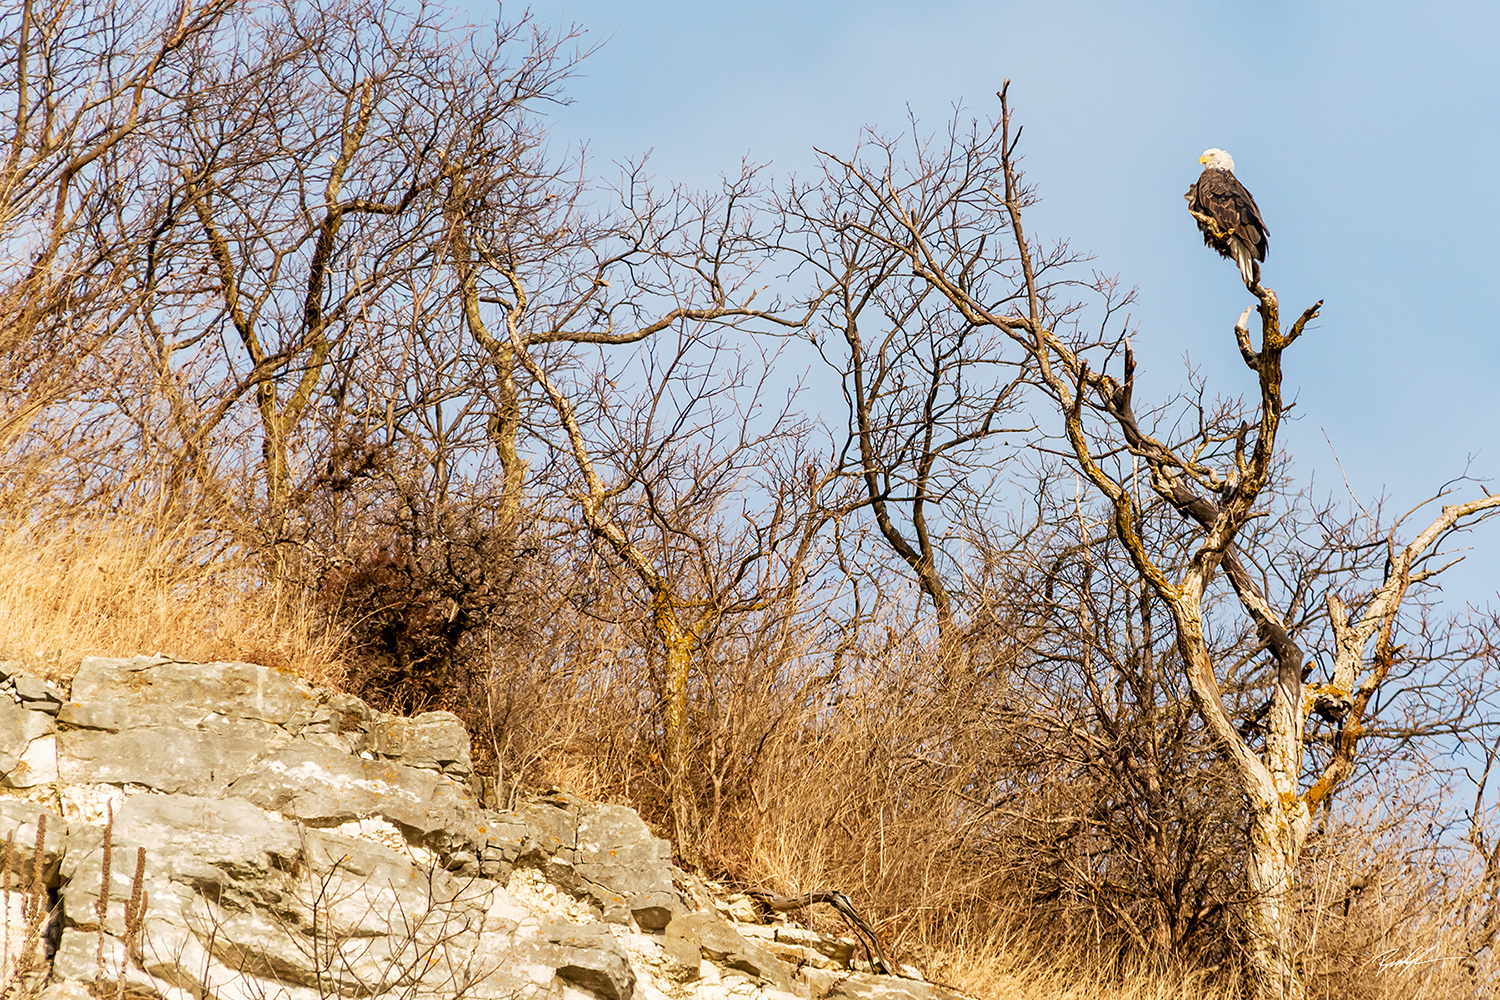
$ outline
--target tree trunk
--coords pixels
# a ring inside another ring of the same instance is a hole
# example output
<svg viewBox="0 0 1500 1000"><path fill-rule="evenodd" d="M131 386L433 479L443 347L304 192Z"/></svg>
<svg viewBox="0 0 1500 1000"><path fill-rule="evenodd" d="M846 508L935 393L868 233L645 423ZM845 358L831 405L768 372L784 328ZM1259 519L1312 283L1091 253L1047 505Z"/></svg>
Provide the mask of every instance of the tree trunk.
<svg viewBox="0 0 1500 1000"><path fill-rule="evenodd" d="M528 463L520 455L518 444L520 421L519 400L515 378L513 348L508 342L500 342L495 357L497 371L498 405L491 424L491 439L501 464L503 475L500 517L504 557L513 561L521 525L521 514Z"/></svg>
<svg viewBox="0 0 1500 1000"><path fill-rule="evenodd" d="M1291 640L1280 620L1265 619L1276 632L1270 643L1278 653L1278 673L1268 714L1264 759L1270 784L1251 791L1247 798L1253 813L1249 830L1247 880L1250 898L1246 913L1247 951L1255 1000L1301 1000L1306 995L1294 959L1294 935L1291 920L1291 889L1302 846L1311 825L1311 810L1299 792L1303 761L1303 736L1306 710L1302 696L1301 667L1304 658L1301 649ZM1258 591L1251 595L1255 607L1262 602Z"/></svg>
<svg viewBox="0 0 1500 1000"><path fill-rule="evenodd" d="M1247 881L1250 897L1244 910L1244 933L1252 998L1256 1000L1303 1000L1305 992L1293 959L1293 929L1291 923L1291 888L1301 836L1296 815L1289 817L1283 809L1268 803L1265 807L1255 809L1250 825Z"/></svg>
<svg viewBox="0 0 1500 1000"><path fill-rule="evenodd" d="M697 865L696 836L693 820L695 811L686 786L686 755L685 750L687 691L691 666L693 637L682 625L670 593L665 587L659 587L653 596L652 609L653 621L664 648L666 659L664 686L663 735L664 760L679 852L685 863Z"/></svg>
<svg viewBox="0 0 1500 1000"><path fill-rule="evenodd" d="M462 200L458 192L451 192L447 210L450 217L453 262L459 279L459 292L467 329L478 344L487 352L495 368L497 405L487 424L487 433L501 464L503 479L498 520L502 546L501 559L508 564L514 560L521 523L521 512L529 463L521 457L518 445L521 421L519 395L516 380L516 346L510 339L498 340L487 328L480 309L479 289Z"/></svg>
<svg viewBox="0 0 1500 1000"><path fill-rule="evenodd" d="M1201 560L1180 592L1168 591L1177 634L1177 647L1188 667L1187 674L1197 708L1225 759L1232 765L1238 788L1251 814L1247 834L1242 933L1252 1000L1303 1000L1305 993L1294 960L1294 937L1291 919L1291 888L1301 847L1311 824L1309 807L1299 794L1302 758L1303 719L1300 675L1295 671L1279 670L1268 712L1264 760L1241 738L1224 706L1213 664L1203 633L1202 582L1214 568L1211 560ZM1280 664L1300 663L1301 652L1292 647Z"/></svg>
<svg viewBox="0 0 1500 1000"><path fill-rule="evenodd" d="M260 519L260 528L269 543L268 569L278 595L291 576L285 544L291 508L291 480L287 420L277 410L274 386L266 382L258 388L259 404L262 423L262 472L266 493L266 507Z"/></svg>

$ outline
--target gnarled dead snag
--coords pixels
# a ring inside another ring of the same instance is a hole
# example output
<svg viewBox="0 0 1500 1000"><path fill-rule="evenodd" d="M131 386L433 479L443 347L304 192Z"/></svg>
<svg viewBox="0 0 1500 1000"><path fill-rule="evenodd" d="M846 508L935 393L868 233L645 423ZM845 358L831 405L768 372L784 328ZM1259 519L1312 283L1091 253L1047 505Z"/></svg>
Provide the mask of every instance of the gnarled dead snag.
<svg viewBox="0 0 1500 1000"><path fill-rule="evenodd" d="M1336 646L1333 678L1304 685L1306 623L1258 578L1241 549L1264 505L1279 499L1277 437L1284 414L1283 357L1321 310L1321 302L1303 310L1285 331L1274 291L1255 282L1259 328L1251 337L1248 308L1232 332L1243 359L1256 381L1255 395L1242 414L1198 412L1198 428L1161 435L1142 420L1134 401L1136 357L1126 335L1080 330L1066 279L1056 273L1066 255L1044 252L1024 235L1023 211L1030 197L1020 178L1007 91L1000 91L1001 115L990 129L951 133L947 143L918 144L912 184L893 184L894 157L888 145L869 156L827 161L843 196L823 225L877 245L948 304L951 325L998 331L1026 354L1030 380L1060 420L1060 449L1107 505L1111 541L1124 551L1140 580L1171 616L1178 666L1190 686L1193 703L1249 814L1240 911L1247 969L1260 999L1302 996L1288 907L1297 861L1316 807L1351 772L1363 715L1397 655L1393 637L1397 613L1412 584L1438 571L1413 570L1449 533L1500 510L1500 494L1488 493L1447 507L1408 544L1391 541L1391 570L1355 617L1332 590L1326 607ZM1217 576L1226 578L1238 609L1275 669L1268 701L1253 726L1240 726L1226 694L1231 664L1219 660L1208 634L1206 603ZM1303 727L1318 707L1341 720L1331 757L1309 774ZM1141 531L1147 504L1174 509L1182 519L1171 534L1147 536ZM1114 300L1108 283L1094 282L1108 310ZM1107 374L1105 367L1123 361L1123 380ZM947 216L930 212L933 203L955 206ZM1142 498L1137 470L1149 488Z"/></svg>

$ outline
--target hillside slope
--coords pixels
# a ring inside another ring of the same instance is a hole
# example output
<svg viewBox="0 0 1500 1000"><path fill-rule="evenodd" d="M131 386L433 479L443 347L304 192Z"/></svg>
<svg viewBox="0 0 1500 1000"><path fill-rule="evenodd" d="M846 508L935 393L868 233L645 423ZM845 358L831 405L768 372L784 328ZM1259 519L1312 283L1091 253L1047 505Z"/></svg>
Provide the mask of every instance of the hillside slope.
<svg viewBox="0 0 1500 1000"><path fill-rule="evenodd" d="M900 976L873 974L871 953L854 941L813 933L755 902L672 867L671 850L627 807L592 803L561 791L525 796L473 775L467 735L456 716L436 711L408 719L377 712L354 696L321 690L286 672L250 664L86 657L69 690L17 672L0 681L0 830L6 838L4 992L63 998L116 993L181 1000L204 997L534 997L548 1000L837 997L955 1000L959 995L902 968Z"/></svg>

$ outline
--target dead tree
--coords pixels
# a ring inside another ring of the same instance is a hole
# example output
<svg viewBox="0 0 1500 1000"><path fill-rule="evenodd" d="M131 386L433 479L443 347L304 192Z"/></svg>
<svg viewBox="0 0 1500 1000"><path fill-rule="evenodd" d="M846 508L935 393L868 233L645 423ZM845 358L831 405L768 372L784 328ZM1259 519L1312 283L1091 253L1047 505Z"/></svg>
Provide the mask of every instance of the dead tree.
<svg viewBox="0 0 1500 1000"><path fill-rule="evenodd" d="M958 323L999 331L1030 357L1037 393L1055 413L1059 448L1107 506L1111 531L1142 581L1170 617L1177 661L1210 739L1249 815L1240 910L1247 967L1258 998L1301 997L1287 906L1299 852L1317 806L1351 774L1368 708L1399 654L1397 615L1412 589L1443 569L1434 556L1449 536L1500 509L1500 494L1484 493L1449 503L1409 541L1398 541L1399 522L1389 530L1390 573L1357 607L1331 589L1325 599L1334 645L1331 678L1304 684L1305 651L1292 635L1287 616L1248 568L1240 549L1282 469L1276 438L1283 418L1283 357L1318 315L1321 303L1307 308L1285 330L1275 292L1256 285L1257 306L1247 309L1232 333L1258 392L1241 421L1222 419L1163 434L1142 418L1134 400L1136 356L1125 334L1108 330L1108 315L1120 300L1106 281L1071 281L1060 250L1045 251L1024 235L1023 214L1030 197L1018 170L1010 107L1002 90L1000 118L989 126L951 132L946 142L918 143L908 173L923 180L915 189L896 180L886 159L830 159L840 184L859 193L861 203L844 218L826 220L830 229L854 229L900 253L904 265L948 301ZM1227 664L1216 658L1205 622L1205 599L1215 579L1224 579L1274 666L1275 679L1263 721L1265 740L1253 743L1240 729L1223 693ZM1318 712L1338 714L1341 726L1332 755L1310 774L1303 736L1308 718ZM1177 532L1152 544L1140 533L1138 485L1181 515ZM1106 320L1092 334L1077 321L1075 299L1078 288L1092 286L1104 299ZM974 262L1009 259L1009 284ZM988 238L996 214L1008 221L1004 243ZM1258 331L1253 341L1248 319L1258 309ZM934 202L953 207L947 215L932 212Z"/></svg>

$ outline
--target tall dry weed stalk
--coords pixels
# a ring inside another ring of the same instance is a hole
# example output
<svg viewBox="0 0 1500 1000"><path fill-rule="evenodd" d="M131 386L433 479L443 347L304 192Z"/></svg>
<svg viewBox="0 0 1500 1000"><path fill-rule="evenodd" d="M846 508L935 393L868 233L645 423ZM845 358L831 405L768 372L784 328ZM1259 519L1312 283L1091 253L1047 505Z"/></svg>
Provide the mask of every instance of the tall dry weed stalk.
<svg viewBox="0 0 1500 1000"><path fill-rule="evenodd" d="M36 820L36 835L29 864L16 847L14 829L8 833L0 857L0 919L4 920L3 948L0 952L0 995L8 998L35 995L45 977L47 966L43 953L42 939L45 927L56 913L56 908L50 905L48 889L44 876L47 815L43 812Z"/></svg>

